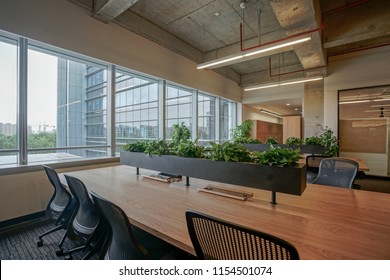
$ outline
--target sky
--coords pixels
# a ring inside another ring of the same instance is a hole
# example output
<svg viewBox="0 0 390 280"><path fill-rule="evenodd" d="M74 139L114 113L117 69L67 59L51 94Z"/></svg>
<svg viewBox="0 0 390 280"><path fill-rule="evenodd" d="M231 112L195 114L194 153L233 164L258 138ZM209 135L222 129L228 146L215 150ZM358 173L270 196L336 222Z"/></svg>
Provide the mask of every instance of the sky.
<svg viewBox="0 0 390 280"><path fill-rule="evenodd" d="M53 128L56 124L57 88L57 57L29 50L28 55L28 125L32 126L33 131L38 130L39 124L47 124ZM17 50L16 46L4 42L0 42L0 122L16 124L17 98Z"/></svg>

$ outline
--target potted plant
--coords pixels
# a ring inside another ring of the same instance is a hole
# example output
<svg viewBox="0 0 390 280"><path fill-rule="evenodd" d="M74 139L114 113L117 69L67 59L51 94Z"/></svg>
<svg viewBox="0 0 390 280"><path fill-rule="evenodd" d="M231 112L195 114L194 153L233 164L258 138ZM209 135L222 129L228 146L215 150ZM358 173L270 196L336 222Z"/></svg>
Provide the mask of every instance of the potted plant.
<svg viewBox="0 0 390 280"><path fill-rule="evenodd" d="M301 195L306 186L306 165L302 164L297 164L297 152L290 149L278 148L271 147L271 149L262 153L250 153L241 143L234 143L226 142L222 144L211 143L211 148L208 152L201 147L197 146L195 142L183 139L174 145L161 140L145 142L144 144L137 143L125 145L121 151L121 163L139 168L149 169L171 174L180 174L187 177L187 185L189 182L189 177L197 178L224 183L239 185L272 191L273 196L272 200L274 204L276 191L295 195ZM141 152L143 148L145 152Z"/></svg>

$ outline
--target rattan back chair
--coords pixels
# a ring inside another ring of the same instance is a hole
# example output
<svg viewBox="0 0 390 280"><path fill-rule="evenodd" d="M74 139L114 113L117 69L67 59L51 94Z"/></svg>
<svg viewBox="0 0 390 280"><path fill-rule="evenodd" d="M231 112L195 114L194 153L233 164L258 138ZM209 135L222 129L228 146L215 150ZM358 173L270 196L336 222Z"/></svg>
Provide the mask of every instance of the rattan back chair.
<svg viewBox="0 0 390 280"><path fill-rule="evenodd" d="M266 233L247 228L198 212L187 210L186 217L189 234L198 259L217 260L294 260L299 259L299 255L295 247L291 244L279 238Z"/></svg>

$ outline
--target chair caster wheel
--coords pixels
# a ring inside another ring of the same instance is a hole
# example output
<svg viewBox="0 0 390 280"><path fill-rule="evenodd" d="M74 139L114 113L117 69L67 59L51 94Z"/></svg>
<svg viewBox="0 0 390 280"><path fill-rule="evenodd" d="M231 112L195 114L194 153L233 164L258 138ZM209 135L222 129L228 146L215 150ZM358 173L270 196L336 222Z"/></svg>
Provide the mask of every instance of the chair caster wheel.
<svg viewBox="0 0 390 280"><path fill-rule="evenodd" d="M65 257L65 260L72 260L72 258L73 260L72 255L68 254L70 255L66 255Z"/></svg>
<svg viewBox="0 0 390 280"><path fill-rule="evenodd" d="M57 249L56 251L56 255L59 256L63 256L63 249Z"/></svg>
<svg viewBox="0 0 390 280"><path fill-rule="evenodd" d="M37 245L38 247L42 247L43 245L43 240L39 240L38 242L37 240Z"/></svg>

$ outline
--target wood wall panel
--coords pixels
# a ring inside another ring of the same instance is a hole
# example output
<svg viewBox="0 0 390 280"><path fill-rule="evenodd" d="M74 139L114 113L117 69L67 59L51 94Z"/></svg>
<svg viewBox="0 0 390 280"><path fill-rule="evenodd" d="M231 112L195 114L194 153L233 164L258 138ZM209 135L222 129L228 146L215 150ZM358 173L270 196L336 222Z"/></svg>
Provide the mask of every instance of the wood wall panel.
<svg viewBox="0 0 390 280"><path fill-rule="evenodd" d="M282 143L283 137L283 125L281 124L272 123L258 120L255 122L257 122L256 126L257 128L256 137L263 143L270 137L274 137L277 139L278 143Z"/></svg>

